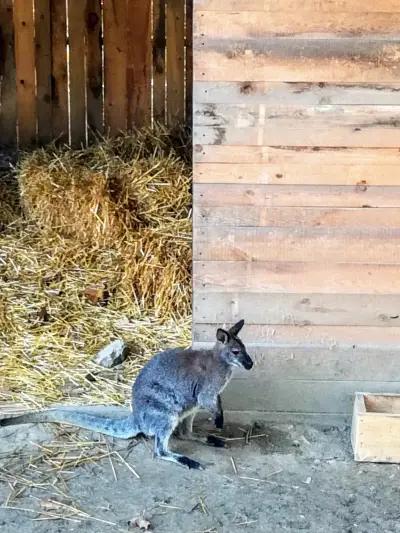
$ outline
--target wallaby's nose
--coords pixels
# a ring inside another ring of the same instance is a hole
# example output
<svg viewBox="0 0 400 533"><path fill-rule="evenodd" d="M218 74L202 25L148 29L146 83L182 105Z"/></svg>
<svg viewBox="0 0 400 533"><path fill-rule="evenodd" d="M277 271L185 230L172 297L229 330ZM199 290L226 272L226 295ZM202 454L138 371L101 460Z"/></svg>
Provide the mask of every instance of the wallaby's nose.
<svg viewBox="0 0 400 533"><path fill-rule="evenodd" d="M243 366L246 370L250 370L253 366L254 364L251 358L247 355L243 362Z"/></svg>

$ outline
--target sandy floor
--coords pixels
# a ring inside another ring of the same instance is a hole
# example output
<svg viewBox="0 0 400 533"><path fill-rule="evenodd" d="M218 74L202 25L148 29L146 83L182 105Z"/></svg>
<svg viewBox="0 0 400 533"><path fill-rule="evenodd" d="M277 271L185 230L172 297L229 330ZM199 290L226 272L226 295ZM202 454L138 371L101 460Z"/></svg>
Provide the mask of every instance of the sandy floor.
<svg viewBox="0 0 400 533"><path fill-rule="evenodd" d="M205 471L192 471L152 458L151 441L141 441L128 452L126 442L87 444L94 437L88 433L71 431L61 436L60 429L51 432L48 426L5 428L0 431L1 474L0 499L10 507L18 507L26 510L0 509L0 528L2 532L95 532L128 531L128 521L143 515L151 524L150 530L156 532L263 532L298 531L352 533L390 533L400 531L400 473L398 465L356 464L352 460L348 427L294 425L286 424L253 425L253 436L247 445L244 439L230 440L228 449L217 449L191 443L173 442L174 447L203 462L207 467ZM44 456L42 451L75 438L70 452L64 450L64 458L71 454L84 459L96 447L109 453L102 460L76 467L59 469L61 453ZM222 434L227 437L243 437L243 430L228 422ZM137 527L129 529L141 533Z"/></svg>

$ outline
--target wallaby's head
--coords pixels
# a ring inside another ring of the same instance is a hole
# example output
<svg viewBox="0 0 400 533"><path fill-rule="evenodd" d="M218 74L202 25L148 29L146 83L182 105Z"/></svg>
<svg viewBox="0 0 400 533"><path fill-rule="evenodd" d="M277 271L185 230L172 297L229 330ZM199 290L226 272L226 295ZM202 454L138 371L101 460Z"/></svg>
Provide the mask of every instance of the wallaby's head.
<svg viewBox="0 0 400 533"><path fill-rule="evenodd" d="M227 331L221 328L218 329L216 334L217 340L217 346L219 354L229 365L245 368L246 370L250 370L254 363L248 354L244 345L237 335L238 335L244 324L244 320L242 319Z"/></svg>

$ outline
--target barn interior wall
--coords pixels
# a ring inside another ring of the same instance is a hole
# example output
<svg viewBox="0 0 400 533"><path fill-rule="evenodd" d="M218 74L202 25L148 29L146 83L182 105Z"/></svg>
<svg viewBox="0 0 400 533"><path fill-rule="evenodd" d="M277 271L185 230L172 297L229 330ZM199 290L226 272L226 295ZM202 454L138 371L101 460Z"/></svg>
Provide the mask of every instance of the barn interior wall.
<svg viewBox="0 0 400 533"><path fill-rule="evenodd" d="M244 317L247 323L242 335L258 364L252 373L239 372L225 394L229 409L304 413L349 414L354 391L400 391L400 382L400 22L400 3L394 0L194 0L194 113L194 301L193 342L208 345L213 342L216 326Z"/></svg>

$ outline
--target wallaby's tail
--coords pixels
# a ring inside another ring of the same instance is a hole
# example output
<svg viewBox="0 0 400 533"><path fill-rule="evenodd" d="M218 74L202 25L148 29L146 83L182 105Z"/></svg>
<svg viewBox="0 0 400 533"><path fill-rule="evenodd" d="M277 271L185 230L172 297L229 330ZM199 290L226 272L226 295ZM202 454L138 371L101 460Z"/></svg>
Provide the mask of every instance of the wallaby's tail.
<svg viewBox="0 0 400 533"><path fill-rule="evenodd" d="M42 411L30 413L10 418L0 419L0 427L5 426L40 422L67 423L85 429L97 432L114 437L124 439L128 439L136 436L140 431L136 422L134 414L121 418L112 418L80 412L78 409L55 408Z"/></svg>

